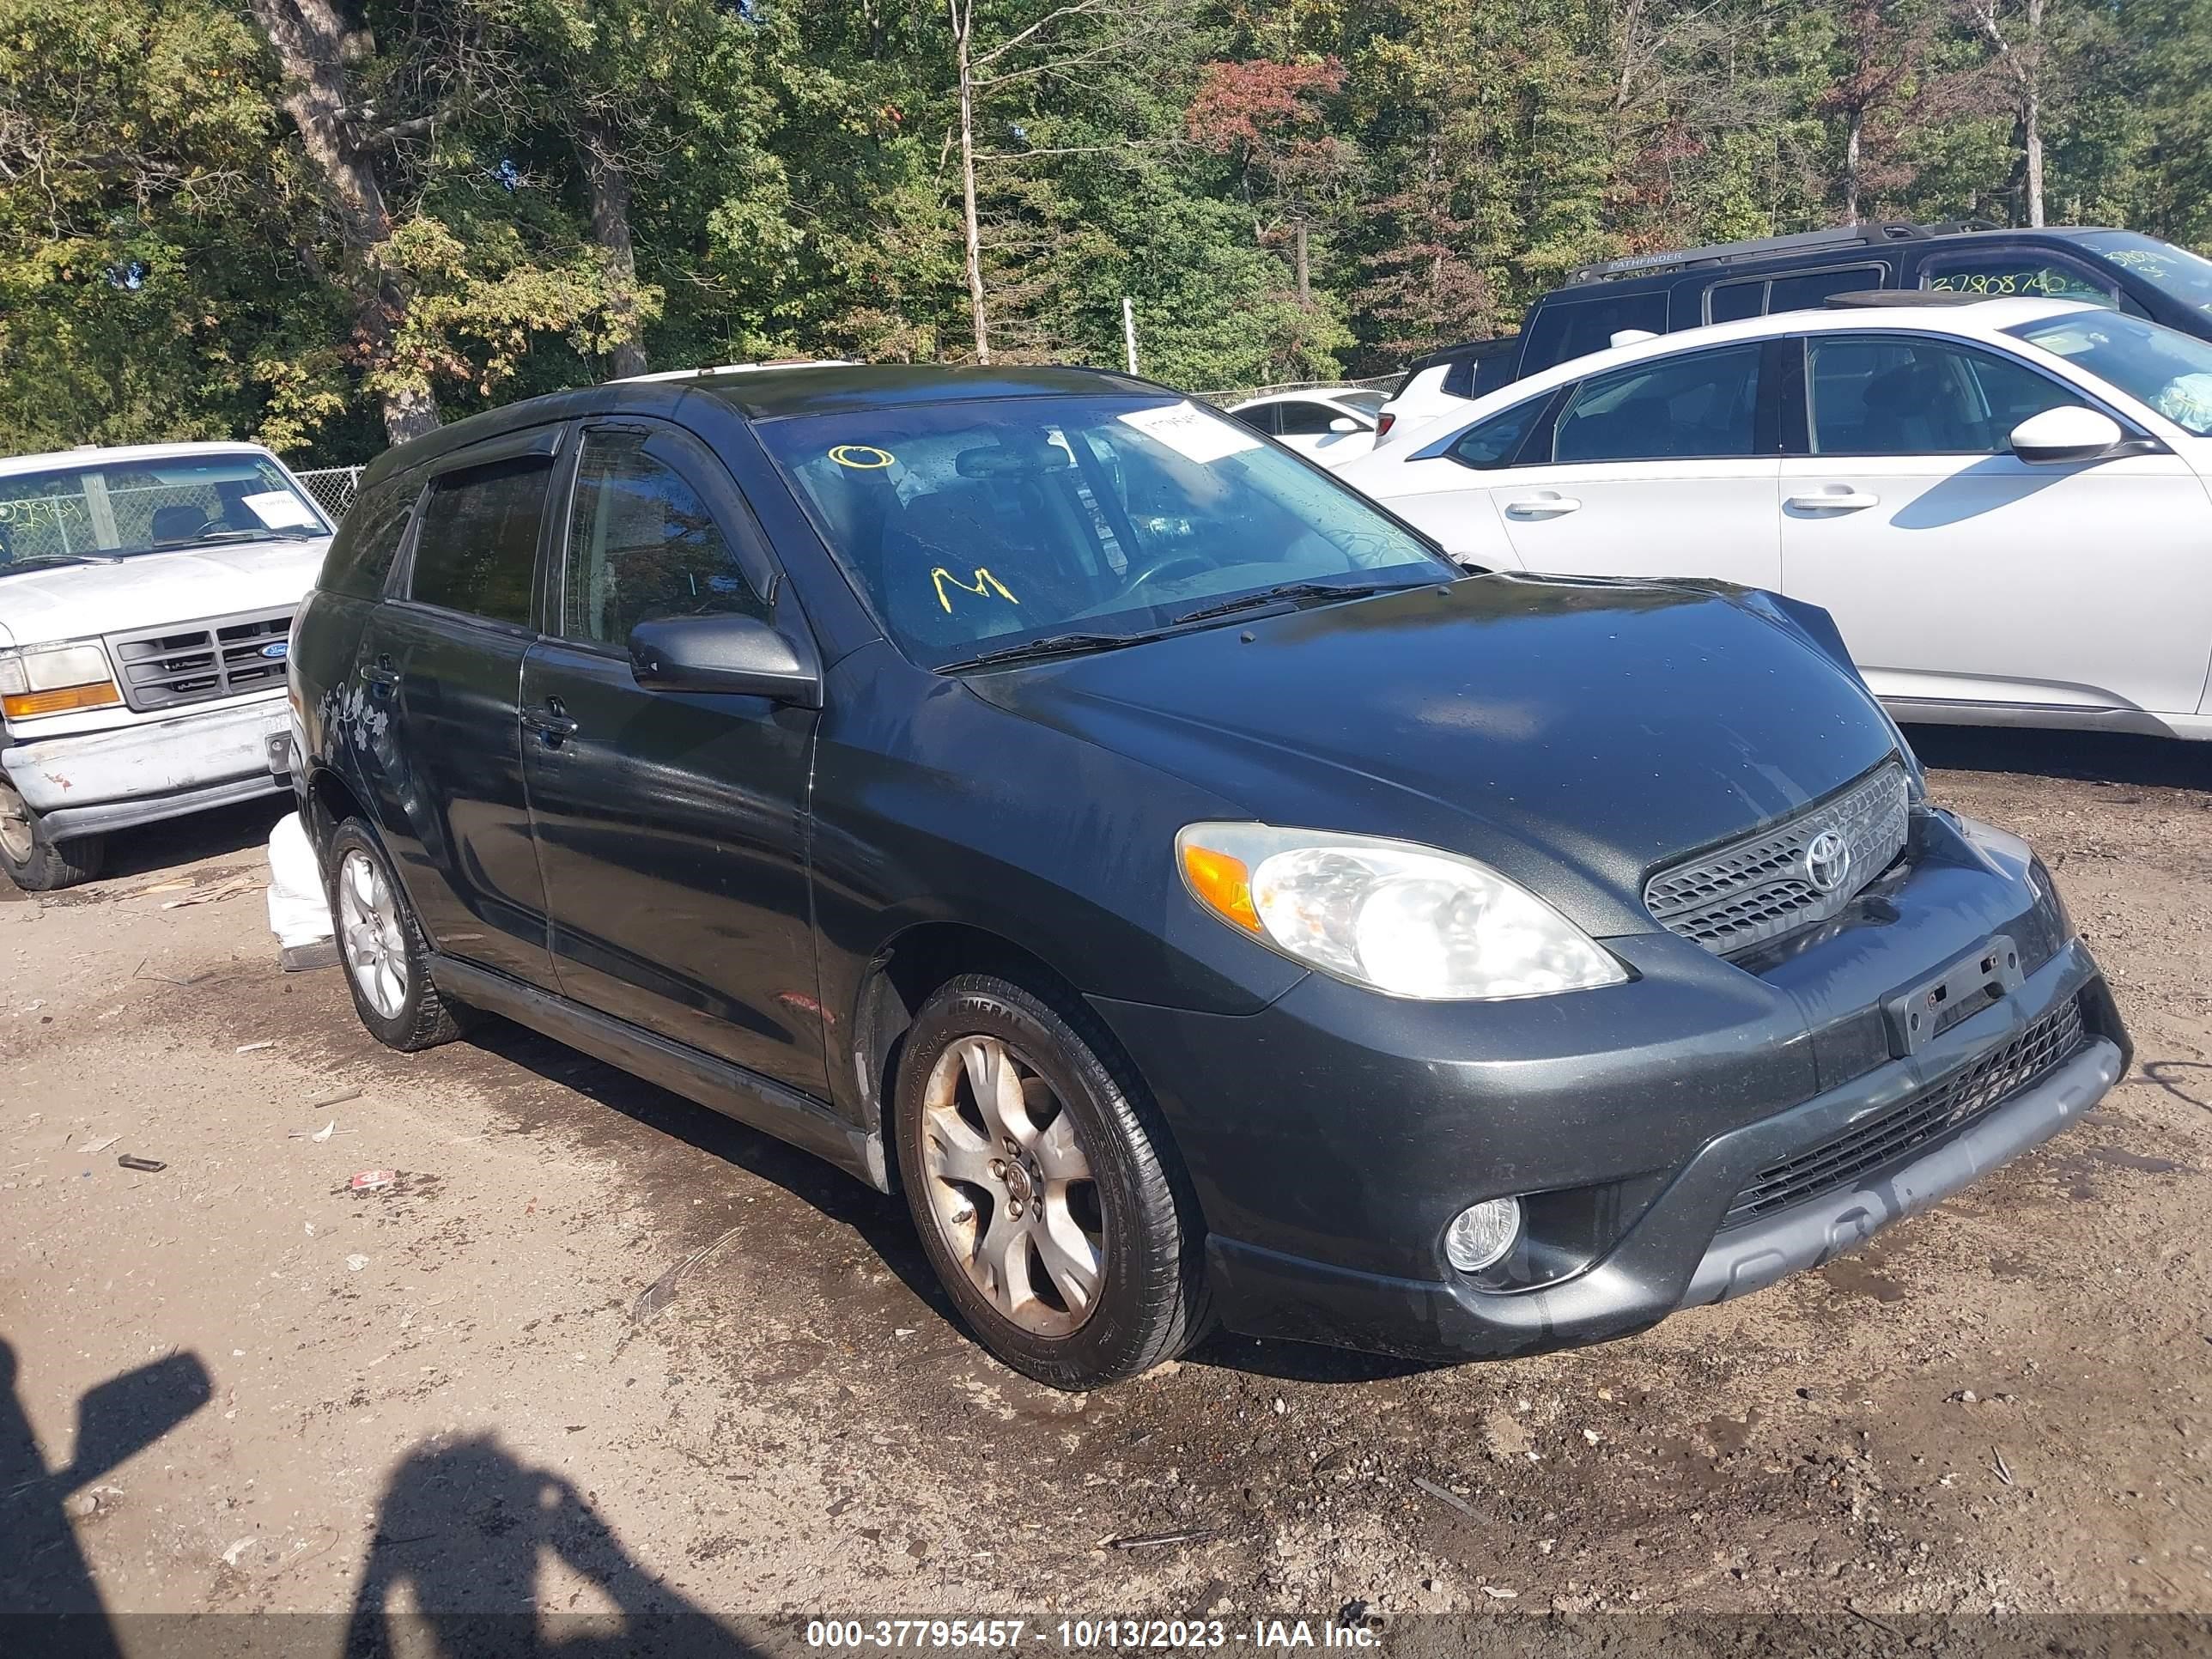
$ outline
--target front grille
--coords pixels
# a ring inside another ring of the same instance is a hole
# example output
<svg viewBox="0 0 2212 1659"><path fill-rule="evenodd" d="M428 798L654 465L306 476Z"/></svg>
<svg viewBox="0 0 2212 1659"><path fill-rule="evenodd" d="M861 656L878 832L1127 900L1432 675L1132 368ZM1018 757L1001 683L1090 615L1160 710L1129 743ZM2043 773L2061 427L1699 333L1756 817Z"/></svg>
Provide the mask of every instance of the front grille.
<svg viewBox="0 0 2212 1659"><path fill-rule="evenodd" d="M1800 1203L1911 1153L1948 1132L1970 1123L2013 1094L2049 1073L2082 1045L2085 1029L2078 997L2048 1013L2015 1036L1874 1119L1814 1147L1761 1170L1735 1199L1721 1224L1724 1230Z"/></svg>
<svg viewBox="0 0 2212 1659"><path fill-rule="evenodd" d="M288 670L285 652L294 611L288 608L108 636L106 643L129 707L147 712L282 687Z"/></svg>
<svg viewBox="0 0 2212 1659"><path fill-rule="evenodd" d="M1903 768L1893 760L1840 793L1778 824L1655 874L1645 884L1644 901L1653 918L1668 929L1718 954L1732 953L1836 915L1872 879L1894 861L1905 845L1909 822L1908 789ZM1832 833L1840 837L1850 854L1842 873L1826 890L1820 885L1808 852L1822 836Z"/></svg>

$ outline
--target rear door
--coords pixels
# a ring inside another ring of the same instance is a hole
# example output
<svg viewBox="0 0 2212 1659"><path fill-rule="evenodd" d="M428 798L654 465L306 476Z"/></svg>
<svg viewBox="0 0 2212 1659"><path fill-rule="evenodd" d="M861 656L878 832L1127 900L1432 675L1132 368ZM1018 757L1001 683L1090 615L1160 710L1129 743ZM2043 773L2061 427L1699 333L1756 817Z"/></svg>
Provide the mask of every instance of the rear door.
<svg viewBox="0 0 2212 1659"><path fill-rule="evenodd" d="M1548 427L1514 465L1486 475L1489 493L1516 555L1532 571L1632 577L1702 576L1773 588L1780 576L1780 540L1775 500L1780 465L1771 412L1760 405L1761 342L1660 357L1584 380L1550 415Z"/></svg>
<svg viewBox="0 0 2212 1659"><path fill-rule="evenodd" d="M638 623L668 617L745 613L804 630L794 598L781 592L765 541L729 473L696 438L663 423L624 420L585 427L561 524L546 635L526 655L520 694L532 812L551 919L551 944L562 990L574 1000L813 1094L827 1090L805 861L806 785L816 714L750 696L646 691L633 678L626 641Z"/></svg>
<svg viewBox="0 0 2212 1659"><path fill-rule="evenodd" d="M558 427L458 455L431 482L392 592L366 629L357 669L369 708L356 744L387 846L434 948L539 986L551 983L544 897L525 792L517 701L523 659L532 643L537 561Z"/></svg>
<svg viewBox="0 0 2212 1659"><path fill-rule="evenodd" d="M2076 388L2011 356L1942 337L1872 332L1814 336L1807 342L1809 426L1804 453L1783 462L1784 589L1828 609L1874 691L1905 709L1914 701L2036 709L2196 711L2212 650L2212 501L2188 465L2168 452L2073 464L2027 463L2009 451L2011 428L2041 410L2091 401Z"/></svg>

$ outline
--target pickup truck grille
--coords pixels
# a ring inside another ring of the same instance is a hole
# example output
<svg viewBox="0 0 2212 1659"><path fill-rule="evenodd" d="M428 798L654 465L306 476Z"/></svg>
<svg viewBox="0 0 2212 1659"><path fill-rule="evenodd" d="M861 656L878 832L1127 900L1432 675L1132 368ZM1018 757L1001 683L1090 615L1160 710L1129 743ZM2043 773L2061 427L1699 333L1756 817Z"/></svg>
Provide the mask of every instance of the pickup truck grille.
<svg viewBox="0 0 2212 1659"><path fill-rule="evenodd" d="M133 710L153 711L283 687L287 672L287 647L294 610L288 607L107 636L106 643L127 703Z"/></svg>
<svg viewBox="0 0 2212 1659"><path fill-rule="evenodd" d="M1668 930L1721 955L1730 954L1835 915L1905 849L1909 825L1908 788L1902 767L1893 760L1839 793L1781 823L1661 872L1647 881L1644 896L1650 914ZM1839 870L1834 849L1844 849Z"/></svg>
<svg viewBox="0 0 2212 1659"><path fill-rule="evenodd" d="M2048 1013L2008 1041L1973 1060L1948 1076L1846 1133L1762 1169L1734 1200L1721 1224L1733 1228L1821 1194L1856 1177L1902 1159L1955 1128L1962 1127L2053 1070L2083 1045L2086 1028L2078 997Z"/></svg>

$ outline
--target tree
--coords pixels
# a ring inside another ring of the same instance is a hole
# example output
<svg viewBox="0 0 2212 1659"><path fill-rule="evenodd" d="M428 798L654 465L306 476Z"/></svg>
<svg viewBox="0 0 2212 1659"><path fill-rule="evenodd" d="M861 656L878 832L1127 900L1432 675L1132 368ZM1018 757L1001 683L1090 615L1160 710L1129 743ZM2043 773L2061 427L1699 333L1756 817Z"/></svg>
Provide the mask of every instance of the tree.
<svg viewBox="0 0 2212 1659"><path fill-rule="evenodd" d="M1896 143L1925 97L1936 14L1905 0L1845 0L1837 13L1843 69L1814 106L1823 116L1840 117L1844 125L1842 193L1844 223L1858 224L1865 194L1898 190L1911 183L1912 167L1896 154Z"/></svg>
<svg viewBox="0 0 2212 1659"><path fill-rule="evenodd" d="M1343 89L1344 69L1337 58L1313 62L1248 61L1210 64L1188 115L1192 141L1237 162L1243 194L1254 204L1255 239L1268 240L1267 212L1286 227L1292 248L1293 292L1302 309L1312 306L1310 238L1314 225L1339 204L1358 163L1356 150L1328 130L1322 100Z"/></svg>
<svg viewBox="0 0 2212 1659"><path fill-rule="evenodd" d="M1989 45L2009 94L2015 119L2015 144L2021 157L2021 190L2027 222L2037 228L2045 224L2045 161L2043 126L2047 46L2045 31L2045 0L2019 0L2018 10L2008 17L2003 0L1960 0L1965 16Z"/></svg>

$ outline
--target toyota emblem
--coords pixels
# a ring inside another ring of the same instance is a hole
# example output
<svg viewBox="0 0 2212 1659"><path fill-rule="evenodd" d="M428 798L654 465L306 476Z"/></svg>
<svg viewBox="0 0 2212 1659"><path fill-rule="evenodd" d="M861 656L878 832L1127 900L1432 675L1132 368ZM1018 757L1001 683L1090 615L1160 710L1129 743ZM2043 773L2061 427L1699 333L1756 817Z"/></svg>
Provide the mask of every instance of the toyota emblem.
<svg viewBox="0 0 2212 1659"><path fill-rule="evenodd" d="M1815 891L1825 894L1836 890L1845 880L1851 861L1850 848L1843 836L1832 830L1819 834L1807 847L1804 854L1804 873Z"/></svg>

